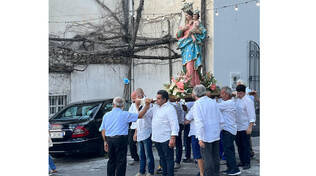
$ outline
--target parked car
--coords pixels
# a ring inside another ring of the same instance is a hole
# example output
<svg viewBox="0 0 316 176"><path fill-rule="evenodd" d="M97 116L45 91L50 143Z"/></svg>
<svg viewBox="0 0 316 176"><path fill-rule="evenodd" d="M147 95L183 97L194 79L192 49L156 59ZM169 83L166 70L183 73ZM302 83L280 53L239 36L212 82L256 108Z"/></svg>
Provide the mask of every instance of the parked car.
<svg viewBox="0 0 316 176"><path fill-rule="evenodd" d="M99 131L99 128L102 122L103 115L107 112L112 110L112 99L104 99L102 100L93 100L77 102L69 104L49 119L50 127L49 131L53 142L53 147L49 147L49 153L54 157L59 157L65 154L69 154L78 153L82 154L85 153L96 153L104 156L104 145L101 134ZM127 109L129 104L128 103L126 107Z"/></svg>

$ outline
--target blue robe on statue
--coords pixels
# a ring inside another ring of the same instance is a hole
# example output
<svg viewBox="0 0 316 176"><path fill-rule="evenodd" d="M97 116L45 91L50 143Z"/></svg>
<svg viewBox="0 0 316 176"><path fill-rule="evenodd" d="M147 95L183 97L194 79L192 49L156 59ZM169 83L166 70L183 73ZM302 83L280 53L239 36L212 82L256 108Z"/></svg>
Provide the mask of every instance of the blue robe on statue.
<svg viewBox="0 0 316 176"><path fill-rule="evenodd" d="M200 31L201 29L201 34L195 33L197 34L193 34L196 40L194 43L190 34L187 38L183 38L179 40L178 39L177 45L178 43L178 48L181 49L182 60L182 64L185 71L185 65L190 61L194 60L194 70L197 70L202 63L201 52L201 45L204 40L205 40L207 31L206 30L202 24L200 24L199 27Z"/></svg>

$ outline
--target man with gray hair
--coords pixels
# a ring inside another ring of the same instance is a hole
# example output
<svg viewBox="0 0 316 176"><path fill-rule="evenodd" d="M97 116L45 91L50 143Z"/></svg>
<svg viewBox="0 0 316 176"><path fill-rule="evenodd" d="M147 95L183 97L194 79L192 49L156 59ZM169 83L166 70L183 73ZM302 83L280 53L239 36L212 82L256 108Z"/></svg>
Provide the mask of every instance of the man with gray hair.
<svg viewBox="0 0 316 176"><path fill-rule="evenodd" d="M102 131L102 137L104 141L104 149L108 154L109 158L107 166L107 176L125 176L127 159L127 155L128 131L128 127L130 122L135 122L138 118L142 118L145 114L149 108L151 100L146 98L146 104L144 108L138 113L140 114L135 113L131 113L123 110L124 104L124 100L120 97L115 97L113 101L113 109L109 112L103 116L103 120L101 125L99 131ZM141 103L137 103L136 106L138 109Z"/></svg>
<svg viewBox="0 0 316 176"><path fill-rule="evenodd" d="M236 136L237 130L236 117L237 119L237 110L235 102L231 99L232 97L232 92L231 88L227 87L223 87L221 90L220 95L223 101L222 102L218 104L219 110L222 112L222 116L224 121L223 129L221 132L222 141L223 145L224 153L226 159L227 169L225 172L229 175L238 175L241 173L238 167L237 167L235 155L234 141Z"/></svg>
<svg viewBox="0 0 316 176"><path fill-rule="evenodd" d="M198 138L200 147L201 147L201 151L202 157L204 161L204 176L219 176L220 165L219 150L219 144L221 127L220 124L222 119L221 114L218 108L216 101L206 96L206 88L202 85L196 85L193 90L193 96L196 100L193 107L193 114L195 122L196 136Z"/></svg>

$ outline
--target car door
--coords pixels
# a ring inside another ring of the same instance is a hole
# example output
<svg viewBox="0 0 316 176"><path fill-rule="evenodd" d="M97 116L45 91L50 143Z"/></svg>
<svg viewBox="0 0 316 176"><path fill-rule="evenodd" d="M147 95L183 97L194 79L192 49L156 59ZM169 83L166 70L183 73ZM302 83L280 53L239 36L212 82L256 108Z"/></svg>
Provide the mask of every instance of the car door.
<svg viewBox="0 0 316 176"><path fill-rule="evenodd" d="M104 114L111 111L113 107L113 105L112 100L108 100L104 102L97 115L95 119L97 125L99 128L101 124L103 119Z"/></svg>

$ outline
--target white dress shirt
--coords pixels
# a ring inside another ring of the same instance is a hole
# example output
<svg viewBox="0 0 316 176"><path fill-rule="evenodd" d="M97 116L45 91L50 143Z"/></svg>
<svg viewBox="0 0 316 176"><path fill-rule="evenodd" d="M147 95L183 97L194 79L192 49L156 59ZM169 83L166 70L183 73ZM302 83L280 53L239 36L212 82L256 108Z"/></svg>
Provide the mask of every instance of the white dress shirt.
<svg viewBox="0 0 316 176"><path fill-rule="evenodd" d="M142 141L146 139L151 136L152 130L152 114L149 113L147 111L143 118L137 120L136 124L137 128L136 127L137 131L137 140L138 142Z"/></svg>
<svg viewBox="0 0 316 176"><path fill-rule="evenodd" d="M177 114L179 124L184 124L184 111L182 107L182 104L179 102L172 102L171 104L174 106Z"/></svg>
<svg viewBox="0 0 316 176"><path fill-rule="evenodd" d="M193 106L194 104L194 101L189 101L191 102L186 102L186 105L188 109L188 113L189 111Z"/></svg>
<svg viewBox="0 0 316 176"><path fill-rule="evenodd" d="M171 136L176 136L178 135L179 127L177 115L175 108L168 102L167 102L162 105L163 106L155 105L147 111L148 115L153 117L152 118L152 141L162 143L167 141L170 140Z"/></svg>
<svg viewBox="0 0 316 176"><path fill-rule="evenodd" d="M128 112L133 113L138 113L138 111L136 107L136 104L134 103L132 103L128 111ZM132 122L131 127L130 125L130 129L136 129L137 125L136 127L136 122Z"/></svg>
<svg viewBox="0 0 316 176"><path fill-rule="evenodd" d="M237 121L236 119L237 127L237 131L242 131L247 130L248 126L249 128L249 123L253 122L254 124L256 119L254 104L252 100L247 96L246 95L241 99L238 98L236 101L237 109Z"/></svg>
<svg viewBox="0 0 316 176"><path fill-rule="evenodd" d="M223 129L229 132L234 135L236 135L237 131L237 126L236 122L237 116L237 108L235 103L236 102L230 99L226 101L222 100L221 103L218 103L218 107L221 112L222 112L222 116L224 120L224 122Z"/></svg>
<svg viewBox="0 0 316 176"><path fill-rule="evenodd" d="M192 107L194 106L194 102L190 102L192 101L186 103L187 111L186 116L185 114L185 119L190 121L190 130L188 136L195 136L195 123L193 113L193 109Z"/></svg>
<svg viewBox="0 0 316 176"><path fill-rule="evenodd" d="M190 121L190 130L188 136L194 136L196 135L195 124L194 118L193 114L194 108L190 108L190 111L188 107L188 113L186 115L185 119Z"/></svg>
<svg viewBox="0 0 316 176"><path fill-rule="evenodd" d="M193 110L193 114L195 122L196 136L199 140L210 143L216 141L220 139L220 132L221 130L220 123L223 122L221 112L220 112L218 107L216 101L207 97L208 96L204 96L194 102Z"/></svg>

